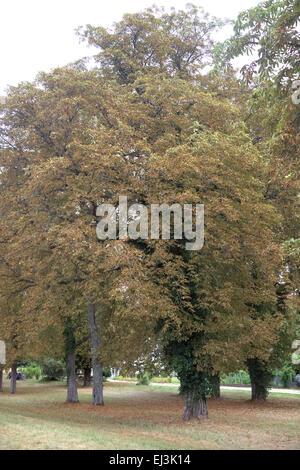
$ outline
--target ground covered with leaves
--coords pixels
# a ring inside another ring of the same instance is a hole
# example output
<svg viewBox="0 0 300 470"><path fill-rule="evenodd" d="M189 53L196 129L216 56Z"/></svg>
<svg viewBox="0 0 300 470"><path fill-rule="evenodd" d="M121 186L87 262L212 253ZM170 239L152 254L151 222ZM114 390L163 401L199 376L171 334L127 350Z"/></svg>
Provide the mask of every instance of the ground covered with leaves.
<svg viewBox="0 0 300 470"><path fill-rule="evenodd" d="M79 389L80 404L65 404L65 385L55 383L41 384L27 382L19 385L18 395L13 396L9 395L7 382L4 393L0 394L0 449L170 449L300 449L300 396L294 395L273 394L265 404L254 404L249 401L250 393L245 391L222 391L222 399L212 399L208 401L209 419L202 422L192 421L188 423L182 423L183 404L176 387L161 386L138 386L130 384L105 383L105 407L95 407L91 405L91 389Z"/></svg>

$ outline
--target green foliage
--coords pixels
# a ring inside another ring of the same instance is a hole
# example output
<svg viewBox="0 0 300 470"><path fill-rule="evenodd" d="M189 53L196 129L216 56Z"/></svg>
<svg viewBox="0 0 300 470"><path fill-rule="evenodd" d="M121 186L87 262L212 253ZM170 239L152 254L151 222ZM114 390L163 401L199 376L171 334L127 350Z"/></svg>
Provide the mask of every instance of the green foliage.
<svg viewBox="0 0 300 470"><path fill-rule="evenodd" d="M152 378L152 382L159 383L176 383L176 379L169 376L157 376ZM177 382L178 384L178 381Z"/></svg>
<svg viewBox="0 0 300 470"><path fill-rule="evenodd" d="M120 380L123 381L121 380L128 381L132 381L132 382L136 381L136 377L128 377L120 375L119 376L113 377L112 376L112 380L116 380L116 381Z"/></svg>
<svg viewBox="0 0 300 470"><path fill-rule="evenodd" d="M221 383L224 385L233 384L250 385L251 383L249 373L241 369L238 373L224 374L221 377Z"/></svg>
<svg viewBox="0 0 300 470"><path fill-rule="evenodd" d="M190 342L183 342L179 343L175 342L171 342L165 347L165 352L172 368L176 372L180 382L180 394L186 394L192 392L196 400L197 399L204 398L213 394L213 386L211 381L211 377L206 372L198 370L195 364L193 345L192 341Z"/></svg>
<svg viewBox="0 0 300 470"><path fill-rule="evenodd" d="M258 75L260 79L267 81L274 80L277 85L284 86L288 80L299 78L300 67L299 52L299 41L300 37L298 25L300 13L300 0L265 0L253 8L240 13L234 25L234 36L222 44L218 44L215 50L217 61L224 64L229 60L240 55L250 55L257 51L259 56L249 64L243 67L242 71L247 81L252 81L254 77Z"/></svg>
<svg viewBox="0 0 300 470"><path fill-rule="evenodd" d="M19 371L24 375L26 379L34 379L38 380L41 378L42 374L42 369L40 365L35 363L32 363L24 367L19 367Z"/></svg>
<svg viewBox="0 0 300 470"><path fill-rule="evenodd" d="M102 372L103 378L107 378L111 377L111 371L109 367L103 367Z"/></svg>
<svg viewBox="0 0 300 470"><path fill-rule="evenodd" d="M56 381L60 380L66 375L65 366L61 361L58 361L52 358L48 358L42 362L42 369L43 379L46 381Z"/></svg>
<svg viewBox="0 0 300 470"><path fill-rule="evenodd" d="M274 371L274 375L278 376L281 381L282 382L284 387L287 388L291 386L293 381L294 376L296 375L295 370L292 364L288 362L285 362L282 368Z"/></svg>
<svg viewBox="0 0 300 470"><path fill-rule="evenodd" d="M139 373L137 376L138 382L137 380L137 385L150 385L151 381L151 374L149 372L145 372L143 373Z"/></svg>
<svg viewBox="0 0 300 470"><path fill-rule="evenodd" d="M251 380L252 390L252 397L257 394L261 397L266 398L268 394L268 390L271 388L273 381L273 373L269 366L269 364L264 361L260 360L256 358L252 358L247 360L247 364Z"/></svg>

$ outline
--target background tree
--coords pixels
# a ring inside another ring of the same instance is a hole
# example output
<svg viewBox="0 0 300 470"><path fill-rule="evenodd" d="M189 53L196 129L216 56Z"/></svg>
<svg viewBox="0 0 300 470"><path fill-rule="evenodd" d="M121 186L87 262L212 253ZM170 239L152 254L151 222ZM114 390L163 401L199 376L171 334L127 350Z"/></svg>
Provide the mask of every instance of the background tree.
<svg viewBox="0 0 300 470"><path fill-rule="evenodd" d="M2 200L3 214L10 214L5 222L14 233L12 245L6 247L4 267L8 258L26 269L28 282L25 286L27 311L37 312L49 322L49 311L53 315L50 321L59 319L62 329L65 333L68 356L72 356L72 364L68 368L75 378L74 356L73 352L75 341L72 326L79 312L85 311L93 327L102 322L96 317L101 317L106 297L126 306L128 313L135 311L135 317L139 316L145 302L151 305L147 285L140 289L138 261L133 247L117 242L108 245L97 240L95 230L95 211L98 202L117 202L120 187L129 188L128 193L132 192L132 181L135 177L134 169L126 157L137 138L128 126L126 93L119 87L104 82L97 72L87 72L75 67L41 75L36 84L26 84L12 90L3 109L2 127L13 144L3 149L2 157L3 167L2 178L7 190ZM94 363L94 405L103 403L99 342L100 334L98 328L92 328L93 338L98 344L93 345ZM130 311L127 300L134 289L138 289L139 297ZM21 175L18 180L13 178L16 167ZM18 182L18 193L11 188ZM87 311L93 309L92 322ZM73 400L77 401L74 386ZM126 293L121 294L125 286Z"/></svg>
<svg viewBox="0 0 300 470"><path fill-rule="evenodd" d="M291 99L293 81L299 77L300 70L299 53L299 32L297 26L299 20L300 6L299 1L280 1L270 0L261 3L256 7L241 13L235 23L234 34L232 38L216 48L216 55L219 66L228 67L232 58L247 53L254 53L258 57L241 69L243 78L251 87L253 91L249 100L245 120L256 144L263 155L268 169L266 183L265 198L270 200L283 216L277 232L278 239L286 247L297 243L299 236L299 164L299 111ZM286 256L285 261L288 268L284 276L290 280L284 284L287 291L285 295L285 315L289 316L295 309L299 287L299 262L294 263L288 254L289 250L285 249ZM290 355L291 331L285 328L280 342L286 346L280 348L282 362L286 359L287 350ZM262 377L262 366L258 364L257 377ZM260 387L267 395L263 384L256 384L255 388ZM271 367L266 365L267 382L271 380L267 369ZM289 322L295 330L295 321L291 318ZM278 278L278 287L284 283ZM279 359L277 346L275 356Z"/></svg>

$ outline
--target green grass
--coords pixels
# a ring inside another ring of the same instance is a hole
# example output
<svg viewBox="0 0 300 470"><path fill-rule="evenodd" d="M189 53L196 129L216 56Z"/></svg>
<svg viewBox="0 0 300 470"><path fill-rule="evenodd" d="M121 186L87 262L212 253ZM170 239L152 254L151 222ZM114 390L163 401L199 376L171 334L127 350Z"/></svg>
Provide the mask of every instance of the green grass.
<svg viewBox="0 0 300 470"><path fill-rule="evenodd" d="M91 406L91 389L79 389L80 404L65 404L66 390L63 384L53 383L43 384L30 381L18 384L18 393L14 396L8 395L8 381L5 381L5 392L0 394L0 449L170 449L300 449L300 395L273 394L265 404L254 404L249 401L250 392L238 390L223 391L221 400L208 400L209 420L202 422L193 421L186 423L182 422L183 403L176 386L137 386L133 384L106 383L104 387L105 393L105 407L95 407Z"/></svg>

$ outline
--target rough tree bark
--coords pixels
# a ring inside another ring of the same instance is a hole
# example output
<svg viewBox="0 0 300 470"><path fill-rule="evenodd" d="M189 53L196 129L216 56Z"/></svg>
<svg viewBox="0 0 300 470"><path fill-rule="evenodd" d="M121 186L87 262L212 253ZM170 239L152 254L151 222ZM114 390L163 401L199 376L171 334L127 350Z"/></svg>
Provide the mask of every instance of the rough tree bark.
<svg viewBox="0 0 300 470"><path fill-rule="evenodd" d="M0 392L3 392L3 369L0 365Z"/></svg>
<svg viewBox="0 0 300 470"><path fill-rule="evenodd" d="M256 382L251 382L251 399L252 401L261 400L266 400L268 395L268 391L265 387L255 383Z"/></svg>
<svg viewBox="0 0 300 470"><path fill-rule="evenodd" d="M67 402L72 403L79 403L77 387L76 374L75 357L75 353L74 351L69 353L67 357Z"/></svg>
<svg viewBox="0 0 300 470"><path fill-rule="evenodd" d="M272 374L264 363L255 358L247 360L247 365L250 377L252 391L251 398L253 401L260 400L266 400L269 392L268 389L270 386L272 378Z"/></svg>
<svg viewBox="0 0 300 470"><path fill-rule="evenodd" d="M101 342L99 330L97 323L96 317L95 304L89 301L88 308L88 319L90 327L91 337L91 352L93 375L93 405L104 405L103 394L103 384L102 367L100 357L100 348Z"/></svg>
<svg viewBox="0 0 300 470"><path fill-rule="evenodd" d="M86 367L85 369L84 367L84 379L83 386L85 387L89 387L91 384L91 369L90 367Z"/></svg>
<svg viewBox="0 0 300 470"><path fill-rule="evenodd" d="M199 370L194 360L194 346L192 342L180 342L174 341L165 346L164 353L169 362L169 366L176 372L180 382L180 393L184 400L184 407L183 420L186 421L193 419L203 420L208 418L208 414L206 396L210 393L211 389L208 375L204 370Z"/></svg>
<svg viewBox="0 0 300 470"><path fill-rule="evenodd" d="M197 419L208 419L208 414L206 400L206 396L199 398L199 394L194 391L184 392L184 410L183 421L187 421L194 418Z"/></svg>
<svg viewBox="0 0 300 470"><path fill-rule="evenodd" d="M76 358L75 349L75 338L74 331L71 318L66 318L65 332L64 330L65 340L66 359L67 365L67 402L72 403L78 403L79 399L78 398L77 384L76 377L76 366L75 362Z"/></svg>
<svg viewBox="0 0 300 470"><path fill-rule="evenodd" d="M15 394L16 393L16 389L17 371L17 364L15 363L14 362L11 366L11 375L10 388L10 392L11 394Z"/></svg>

